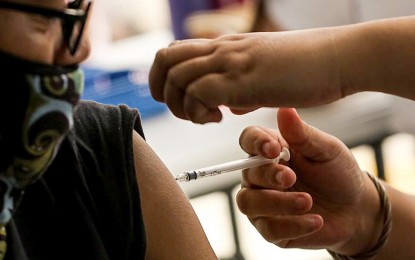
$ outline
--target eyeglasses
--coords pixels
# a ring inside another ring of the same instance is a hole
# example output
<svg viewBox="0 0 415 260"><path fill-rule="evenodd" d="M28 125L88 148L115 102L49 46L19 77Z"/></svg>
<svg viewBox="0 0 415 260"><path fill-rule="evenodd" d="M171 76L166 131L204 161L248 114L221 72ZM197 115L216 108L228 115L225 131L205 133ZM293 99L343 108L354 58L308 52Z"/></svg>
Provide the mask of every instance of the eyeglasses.
<svg viewBox="0 0 415 260"><path fill-rule="evenodd" d="M28 13L40 15L49 18L57 18L61 20L62 29L63 35L63 40L72 55L76 54L83 32L84 28L92 1L90 0L86 0L84 4L84 0L74 0L68 4L67 8L60 10L30 5L25 5L18 3L0 1L0 8L10 9Z"/></svg>

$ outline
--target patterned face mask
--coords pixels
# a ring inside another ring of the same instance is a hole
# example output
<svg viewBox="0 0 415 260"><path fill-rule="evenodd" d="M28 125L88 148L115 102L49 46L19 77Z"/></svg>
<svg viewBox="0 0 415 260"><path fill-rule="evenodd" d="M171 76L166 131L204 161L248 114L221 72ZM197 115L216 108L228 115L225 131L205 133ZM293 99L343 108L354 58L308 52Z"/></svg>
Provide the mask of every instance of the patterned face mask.
<svg viewBox="0 0 415 260"><path fill-rule="evenodd" d="M13 211L24 189L39 178L53 160L61 142L73 124L73 110L79 100L83 90L83 75L77 66L67 67L62 67L29 62L0 52L0 68L7 68L0 71L0 90L3 100L0 105L0 227L10 220Z"/></svg>

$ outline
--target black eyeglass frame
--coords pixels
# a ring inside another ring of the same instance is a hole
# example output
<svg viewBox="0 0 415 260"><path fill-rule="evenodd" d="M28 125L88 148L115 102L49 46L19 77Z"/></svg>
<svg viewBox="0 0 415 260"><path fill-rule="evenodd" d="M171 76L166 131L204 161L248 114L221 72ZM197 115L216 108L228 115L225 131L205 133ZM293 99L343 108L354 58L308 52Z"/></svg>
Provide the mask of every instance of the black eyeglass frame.
<svg viewBox="0 0 415 260"><path fill-rule="evenodd" d="M79 7L83 2L83 0L77 0L67 5L71 8L66 8L62 10L47 8L31 5L26 5L18 3L0 1L0 8L9 9L28 13L40 15L49 18L56 18L61 19L62 24L63 38L64 43L66 44L71 54L74 55L78 49L81 38L82 38L83 32L92 2L91 0L86 0L88 1L87 5L85 9L79 9ZM70 40L73 32L75 22L80 22L79 34L72 45Z"/></svg>

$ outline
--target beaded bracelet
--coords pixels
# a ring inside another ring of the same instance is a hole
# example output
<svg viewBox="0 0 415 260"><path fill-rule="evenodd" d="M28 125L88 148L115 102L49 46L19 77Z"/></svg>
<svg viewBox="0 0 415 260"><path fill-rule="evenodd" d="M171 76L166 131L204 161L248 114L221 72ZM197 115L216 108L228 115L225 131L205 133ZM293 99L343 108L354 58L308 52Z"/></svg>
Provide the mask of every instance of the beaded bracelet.
<svg viewBox="0 0 415 260"><path fill-rule="evenodd" d="M370 178L374 184L378 192L380 199L381 204L381 208L384 219L383 228L379 239L377 242L369 251L352 256L347 256L328 250L327 250L334 259L339 260L355 260L366 259L364 260L370 259L377 255L380 251L385 245L387 243L392 226L391 206L386 192L384 187L378 179L374 176L366 172L366 173Z"/></svg>

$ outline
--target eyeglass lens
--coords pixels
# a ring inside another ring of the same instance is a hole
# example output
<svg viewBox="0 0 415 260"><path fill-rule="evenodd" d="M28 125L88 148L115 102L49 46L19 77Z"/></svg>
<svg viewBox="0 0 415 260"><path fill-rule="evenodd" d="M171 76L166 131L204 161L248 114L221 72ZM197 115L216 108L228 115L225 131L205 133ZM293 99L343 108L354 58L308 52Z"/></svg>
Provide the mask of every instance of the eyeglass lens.
<svg viewBox="0 0 415 260"><path fill-rule="evenodd" d="M68 46L69 50L70 50L71 54L74 54L78 48L83 32L85 24L89 10L90 5L90 1L85 1L79 0L81 1L75 1L69 4L69 8L77 9L81 9L85 11L85 16L80 19L72 20L62 20L63 34L64 40Z"/></svg>

